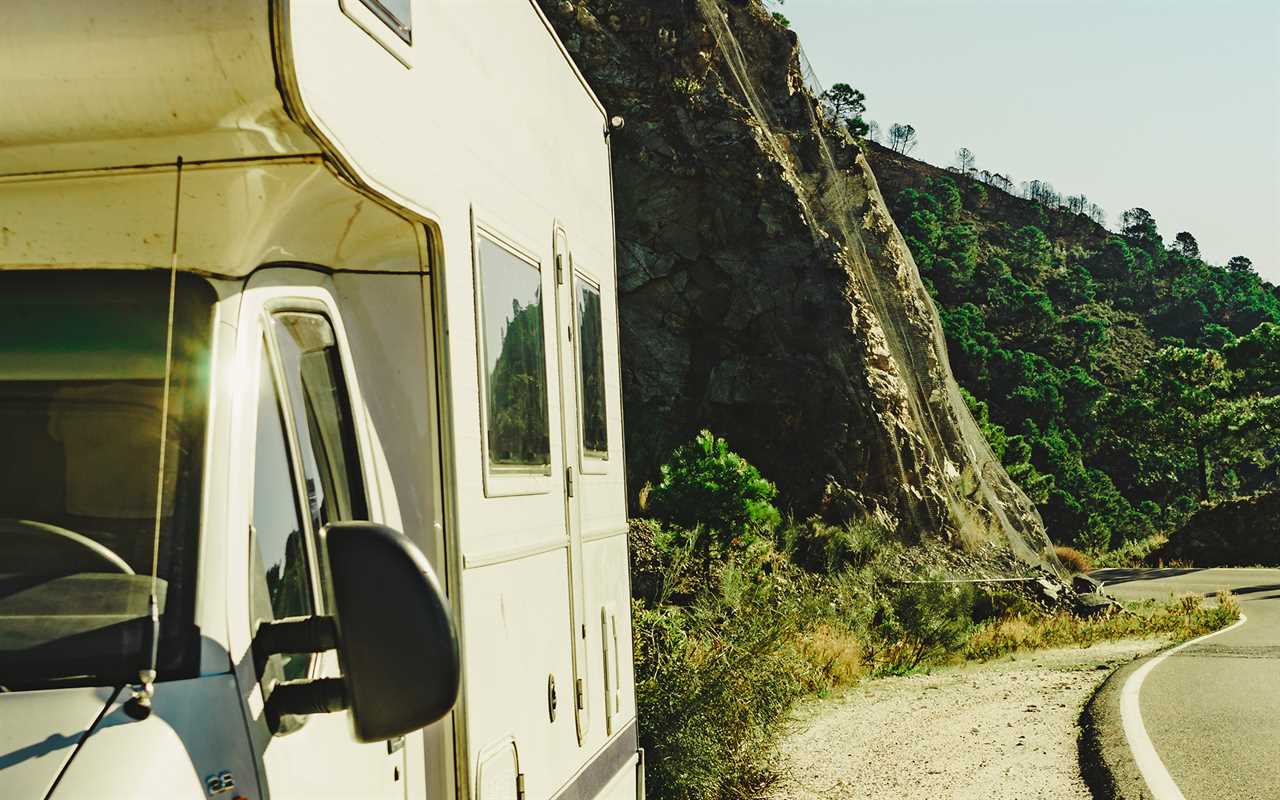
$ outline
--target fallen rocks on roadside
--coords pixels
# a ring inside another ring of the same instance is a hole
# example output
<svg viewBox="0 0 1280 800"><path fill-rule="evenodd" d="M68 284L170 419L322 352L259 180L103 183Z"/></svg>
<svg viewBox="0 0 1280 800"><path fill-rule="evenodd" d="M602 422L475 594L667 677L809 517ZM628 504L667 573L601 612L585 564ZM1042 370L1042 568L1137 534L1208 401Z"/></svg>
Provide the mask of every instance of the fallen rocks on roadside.
<svg viewBox="0 0 1280 800"><path fill-rule="evenodd" d="M1104 584L1088 575L1078 573L1072 576L1072 587L1077 594L1084 594L1102 592Z"/></svg>
<svg viewBox="0 0 1280 800"><path fill-rule="evenodd" d="M1100 592L1089 592L1077 594L1074 599L1075 607L1074 611L1079 616L1086 617L1103 616L1123 610L1123 606L1115 598Z"/></svg>

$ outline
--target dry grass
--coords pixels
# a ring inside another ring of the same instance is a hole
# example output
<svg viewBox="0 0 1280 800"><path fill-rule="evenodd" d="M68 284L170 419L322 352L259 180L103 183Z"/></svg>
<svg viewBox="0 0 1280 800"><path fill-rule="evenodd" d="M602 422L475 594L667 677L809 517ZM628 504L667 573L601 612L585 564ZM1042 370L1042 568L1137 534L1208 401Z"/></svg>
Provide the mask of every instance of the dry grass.
<svg viewBox="0 0 1280 800"><path fill-rule="evenodd" d="M796 640L796 651L808 668L808 674L802 676L802 681L808 691L822 691L837 687L855 684L868 674L866 654L862 642L853 633L842 627L822 622Z"/></svg>
<svg viewBox="0 0 1280 800"><path fill-rule="evenodd" d="M1175 597L1172 603L1172 608L1184 616L1189 618L1202 608L1204 599L1202 595L1198 593L1185 593Z"/></svg>
<svg viewBox="0 0 1280 800"><path fill-rule="evenodd" d="M1090 557L1083 552L1074 548L1065 546L1058 546L1053 549L1061 564L1073 573L1087 573L1093 570L1093 565Z"/></svg>
<svg viewBox="0 0 1280 800"><path fill-rule="evenodd" d="M1094 560L1094 566L1099 568L1110 567L1133 568L1147 565L1150 554L1164 545L1169 537L1161 532L1146 538L1125 542L1118 547L1095 555Z"/></svg>
<svg viewBox="0 0 1280 800"><path fill-rule="evenodd" d="M996 620L978 627L966 643L964 654L967 658L985 661L1019 651L1042 648L1076 646L1086 647L1107 640L1167 636L1176 641L1184 641L1224 627L1239 618L1239 604L1229 592L1220 595L1217 606L1206 608L1200 595L1184 595L1164 605L1148 604L1137 606L1133 610L1101 617L1083 619L1064 613L1038 616L1022 615Z"/></svg>
<svg viewBox="0 0 1280 800"><path fill-rule="evenodd" d="M1219 609L1222 609L1224 613L1233 618L1239 619L1241 611L1238 598L1229 590L1219 590L1215 596Z"/></svg>

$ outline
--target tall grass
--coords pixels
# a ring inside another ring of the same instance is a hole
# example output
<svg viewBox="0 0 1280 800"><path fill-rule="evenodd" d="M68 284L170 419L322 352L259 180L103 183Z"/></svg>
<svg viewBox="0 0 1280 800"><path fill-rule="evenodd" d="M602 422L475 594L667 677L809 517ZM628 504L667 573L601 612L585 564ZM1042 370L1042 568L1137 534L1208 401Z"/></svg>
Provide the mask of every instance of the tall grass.
<svg viewBox="0 0 1280 800"><path fill-rule="evenodd" d="M868 520L834 527L812 519L785 524L773 543L761 540L737 550L714 549L709 572L693 533L644 519L632 522L633 614L641 743L646 750L649 796L658 800L757 797L771 783L774 746L797 699L884 675L898 675L967 660L991 660L1022 650L1091 644L1112 639L1159 636L1183 640L1220 627L1238 617L1238 603L1228 594L1210 607L1197 595L1096 618L1043 613L1016 585L942 583L942 573L927 573L905 583L892 571L902 547Z"/></svg>
<svg viewBox="0 0 1280 800"><path fill-rule="evenodd" d="M1239 618L1239 605L1228 592L1217 606L1205 607L1201 595L1187 595L1163 605L1144 604L1126 612L1097 618L1079 618L1066 613L1035 616L1016 616L998 619L977 628L965 644L962 657L983 661L998 658L1020 650L1073 646L1083 647L1110 640L1167 636L1176 641L1190 639L1218 629Z"/></svg>
<svg viewBox="0 0 1280 800"><path fill-rule="evenodd" d="M1158 635L1186 638L1219 627L1238 615L1238 604L1228 595L1209 608L1195 595L1166 606L1148 605L1133 612L1091 619L1044 613L1013 584L952 583L940 571L903 576L904 552L884 517L869 513L837 526L816 518L782 521L771 505L773 486L711 433L703 432L662 468L663 483L652 490L654 512L665 514L665 520L633 520L630 529L635 667L641 743L647 754L648 794L655 800L757 797L771 781L774 747L796 699L881 675L903 674L961 660L996 658L1021 649L1093 643L1104 639Z"/></svg>

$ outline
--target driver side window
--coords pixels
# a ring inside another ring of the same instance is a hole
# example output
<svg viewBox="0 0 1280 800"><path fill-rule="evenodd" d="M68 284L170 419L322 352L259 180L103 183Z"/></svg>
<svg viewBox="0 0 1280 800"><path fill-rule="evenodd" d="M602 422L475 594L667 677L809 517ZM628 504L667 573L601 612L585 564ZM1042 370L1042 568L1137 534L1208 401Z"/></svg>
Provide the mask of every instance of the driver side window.
<svg viewBox="0 0 1280 800"><path fill-rule="evenodd" d="M269 354L264 343L259 382L252 521L251 610L257 623L295 616L306 616L314 613L314 605L306 533L298 506L283 409L279 400ZM262 677L267 686L281 679L298 679L306 676L312 656L295 654L271 658Z"/></svg>
<svg viewBox="0 0 1280 800"><path fill-rule="evenodd" d="M327 316L311 312L281 311L271 315L268 337L263 344L258 404L258 420L252 527L254 541L251 608L257 622L326 612L330 604L324 580L328 570L316 534L331 522L369 519L368 504L361 472L354 420L335 331ZM291 680L308 676L314 655L294 654L269 659L261 675L265 689L281 678Z"/></svg>

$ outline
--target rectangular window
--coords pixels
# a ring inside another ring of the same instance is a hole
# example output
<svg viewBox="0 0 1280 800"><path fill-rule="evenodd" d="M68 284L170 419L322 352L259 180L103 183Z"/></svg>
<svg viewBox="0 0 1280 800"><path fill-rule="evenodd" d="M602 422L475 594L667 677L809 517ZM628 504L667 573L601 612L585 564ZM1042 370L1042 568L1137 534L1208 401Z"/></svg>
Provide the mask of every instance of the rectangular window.
<svg viewBox="0 0 1280 800"><path fill-rule="evenodd" d="M541 274L538 266L480 234L477 238L477 251L480 297L479 333L483 355L488 461L492 468L527 471L532 467L545 474L550 466L550 440Z"/></svg>
<svg viewBox="0 0 1280 800"><path fill-rule="evenodd" d="M578 352L578 364L580 376L580 397L582 440L584 450L589 457L607 458L608 448L601 298L600 289L577 274L575 280L577 299L576 305Z"/></svg>
<svg viewBox="0 0 1280 800"><path fill-rule="evenodd" d="M411 0L360 0L364 5L380 20L390 28L401 39L408 44L412 44L411 5Z"/></svg>

